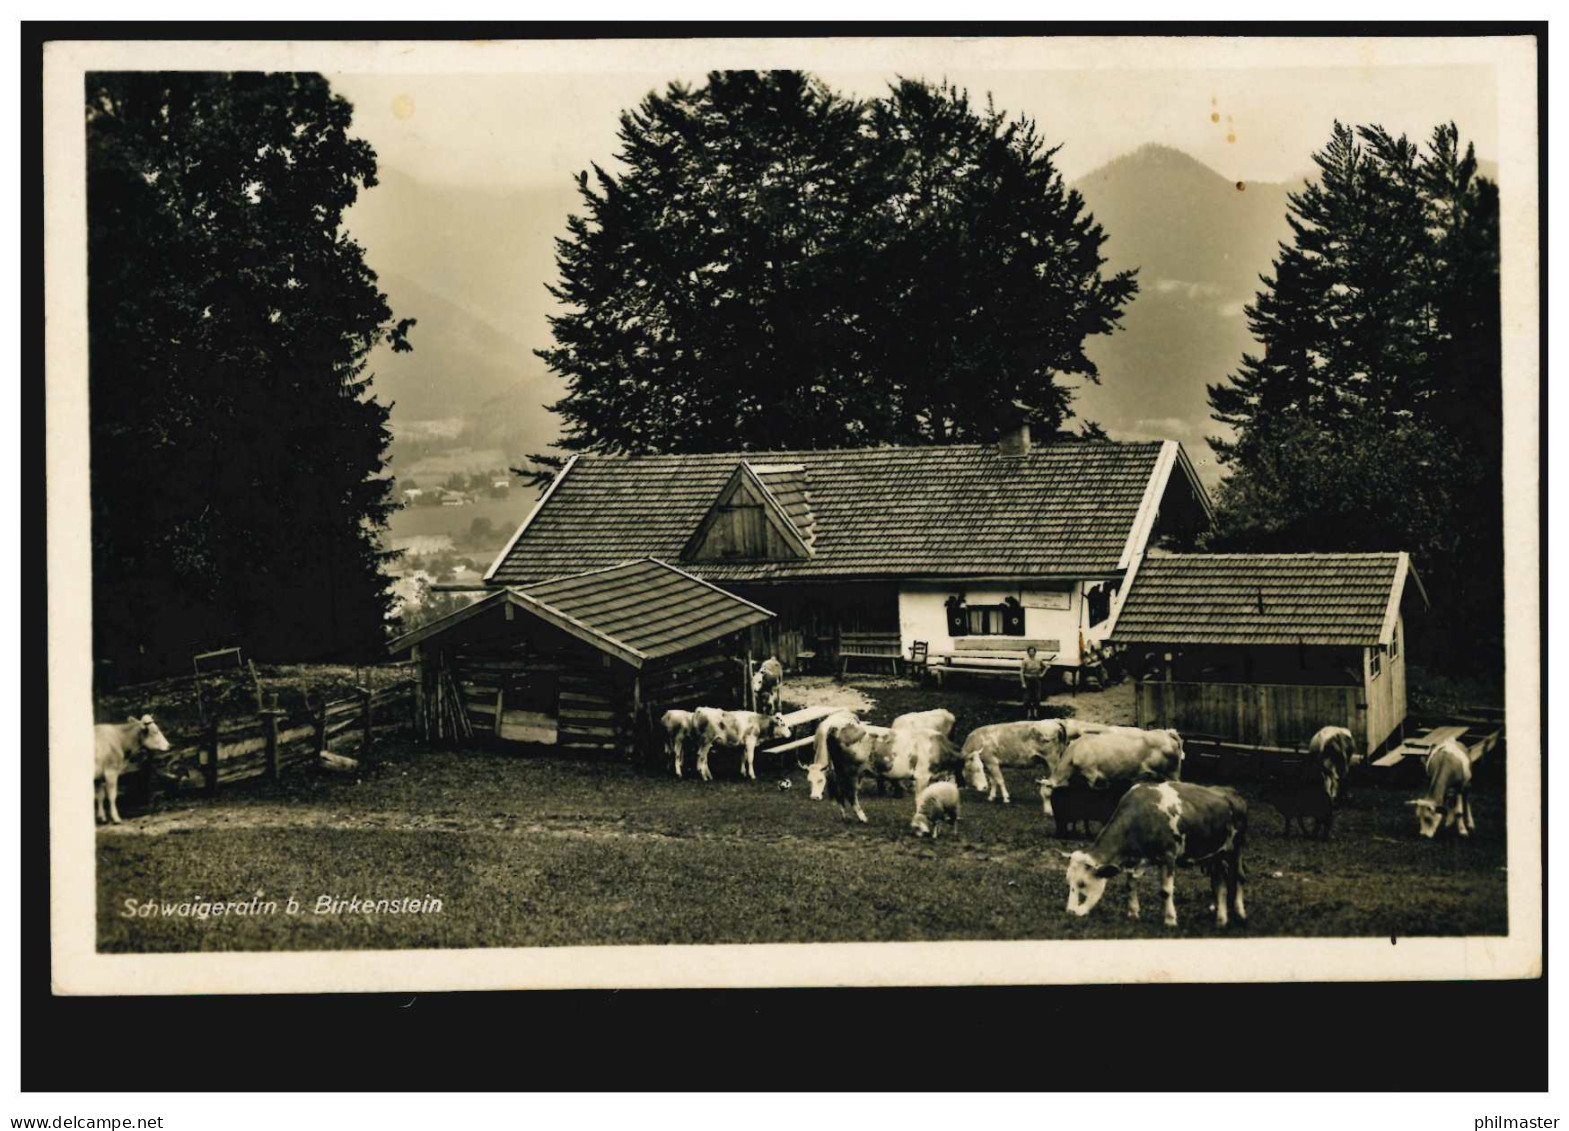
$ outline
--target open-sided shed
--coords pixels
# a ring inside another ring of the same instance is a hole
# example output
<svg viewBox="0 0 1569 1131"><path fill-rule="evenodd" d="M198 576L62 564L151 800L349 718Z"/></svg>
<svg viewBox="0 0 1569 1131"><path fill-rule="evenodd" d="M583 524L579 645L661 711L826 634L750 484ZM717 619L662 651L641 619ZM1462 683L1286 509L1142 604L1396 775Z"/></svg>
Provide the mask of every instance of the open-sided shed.
<svg viewBox="0 0 1569 1131"><path fill-rule="evenodd" d="M390 642L392 654L411 653L420 662L419 727L428 739L449 740L479 737L631 752L640 721L672 707L738 706L745 695L745 640L750 629L774 616L771 612L657 559L646 559L499 590L465 608Z"/></svg>
<svg viewBox="0 0 1569 1131"><path fill-rule="evenodd" d="M1405 553L1327 553L1319 554L1196 554L1150 555L1138 567L1112 628L1111 641L1127 647L1132 667L1140 673L1136 714L1142 726L1166 726L1248 747L1295 749L1325 725L1347 726L1365 756L1399 742L1407 714L1404 615L1411 606L1426 607L1426 594Z"/></svg>

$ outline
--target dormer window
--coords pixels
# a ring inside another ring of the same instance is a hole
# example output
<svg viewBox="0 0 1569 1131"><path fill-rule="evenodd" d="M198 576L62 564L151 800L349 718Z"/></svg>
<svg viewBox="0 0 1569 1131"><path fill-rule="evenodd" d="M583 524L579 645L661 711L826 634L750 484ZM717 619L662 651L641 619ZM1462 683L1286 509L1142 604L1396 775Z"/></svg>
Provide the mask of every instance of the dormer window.
<svg viewBox="0 0 1569 1131"><path fill-rule="evenodd" d="M797 465L754 465L742 461L692 535L682 556L687 561L787 561L812 557L815 523L805 485L804 469Z"/></svg>

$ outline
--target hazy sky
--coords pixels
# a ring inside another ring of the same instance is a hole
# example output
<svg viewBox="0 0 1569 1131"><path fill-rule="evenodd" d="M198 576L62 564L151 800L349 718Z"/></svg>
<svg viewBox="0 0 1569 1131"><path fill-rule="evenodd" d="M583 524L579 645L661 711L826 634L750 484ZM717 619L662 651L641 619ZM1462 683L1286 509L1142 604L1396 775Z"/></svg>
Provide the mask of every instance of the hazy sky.
<svg viewBox="0 0 1569 1131"><path fill-rule="evenodd" d="M555 239L578 204L571 178L594 163L615 167L618 115L674 80L700 86L708 66L751 65L753 50L718 44L633 44L574 55L571 47L540 49L520 62L516 44L421 57L421 48L380 68L368 57L357 74L327 69L334 87L355 105L354 132L374 144L385 180L347 218L399 312L419 316L414 354L376 359L385 387L396 394L395 427L432 414L494 419L500 393L523 415L508 419L507 434L552 436L559 422L539 407L564 391L530 351L549 345ZM871 98L899 75L952 81L983 106L988 92L1000 109L1034 118L1070 182L1150 142L1179 149L1233 182L1301 182L1336 121L1377 124L1424 142L1435 125L1452 119L1485 160L1499 159L1498 76L1492 64L1431 62L1459 56L1443 44L1421 44L1422 66L1387 62L1413 44L1169 40L1129 44L855 41L801 60L787 42L767 65L803 65L839 92ZM1197 459L1211 423L1204 397L1205 381L1220 381L1252 344L1240 315L1252 291L1216 297L1232 314L1222 327L1179 310L1160 290L1191 278L1180 256L1129 310L1119 341L1095 340L1106 385L1084 387L1077 409L1124 439L1154 434L1182 439ZM1211 215L1178 234L1201 250L1232 249L1243 234ZM1267 271L1276 235L1247 259L1252 272ZM1124 58L1159 60L1160 69L1129 69ZM1130 244L1122 250L1143 267L1148 249ZM473 66L476 50L489 73L453 73ZM456 394L455 374L468 381L471 395ZM1336 66L1297 66L1308 55ZM447 389L435 404L420 391Z"/></svg>
<svg viewBox="0 0 1569 1131"><path fill-rule="evenodd" d="M989 91L1000 108L1034 116L1048 141L1063 143L1058 165L1070 180L1146 142L1160 142L1184 150L1232 180L1281 181L1308 170L1308 155L1324 143L1334 119L1376 123L1424 137L1435 123L1455 119L1483 158L1497 157L1498 112L1492 66L1275 67L1245 70L1087 70L952 72L912 66L905 74L954 81L980 102ZM549 187L594 161L609 162L615 150L617 113L673 79L702 83L702 72L645 72L477 75L333 75L332 82L355 104L355 130L374 144L383 162L423 181L525 188ZM835 89L863 96L879 93L895 72L823 70L818 74Z"/></svg>

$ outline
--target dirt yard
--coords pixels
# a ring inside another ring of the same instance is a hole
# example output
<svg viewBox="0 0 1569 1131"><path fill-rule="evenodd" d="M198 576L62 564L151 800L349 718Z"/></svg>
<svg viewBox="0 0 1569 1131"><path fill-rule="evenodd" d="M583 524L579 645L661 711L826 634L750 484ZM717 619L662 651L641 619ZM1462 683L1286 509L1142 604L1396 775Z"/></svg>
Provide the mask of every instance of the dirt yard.
<svg viewBox="0 0 1569 1131"><path fill-rule="evenodd" d="M715 751L713 784L628 764L543 752L429 749L408 741L389 741L357 778L301 770L277 785L239 786L217 799L174 798L99 833L99 938L105 951L164 951L955 939L1113 938L1211 935L1207 880L1190 868L1178 873L1179 926L1171 933L1161 926L1154 880L1145 877L1145 918L1129 921L1112 895L1086 920L1065 915L1062 849L1084 843L1056 838L1027 771L1009 773L1013 805L991 805L967 792L960 837L930 842L909 835L910 799L867 792L868 825L846 824L830 802L810 802L796 763L759 754L759 782L739 780L737 755ZM1479 834L1471 843L1421 841L1405 801L1413 791L1358 783L1329 843L1283 837L1280 815L1259 801L1257 786L1241 786L1253 804L1247 866L1250 936L1348 936L1487 935L1507 930L1502 786L1482 774L1474 798ZM850 691L870 701L862 710L874 722L933 705L936 692L899 681L856 680ZM1017 705L976 691L945 690L940 701L959 715L959 731L1017 715ZM314 911L320 898L440 900L441 910L405 914ZM299 914L180 916L180 903L245 902L298 900ZM1053 696L1083 717L1129 722L1121 687L1101 696ZM787 696L829 695L831 688L799 681ZM149 918L126 916L127 903L154 911Z"/></svg>

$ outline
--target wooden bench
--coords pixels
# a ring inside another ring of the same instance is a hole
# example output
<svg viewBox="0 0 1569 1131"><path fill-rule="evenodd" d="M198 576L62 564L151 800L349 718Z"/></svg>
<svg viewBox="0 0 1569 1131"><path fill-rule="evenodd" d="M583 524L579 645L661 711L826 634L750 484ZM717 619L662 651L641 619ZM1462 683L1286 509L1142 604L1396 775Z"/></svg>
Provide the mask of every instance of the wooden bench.
<svg viewBox="0 0 1569 1131"><path fill-rule="evenodd" d="M1038 655L1049 660L1061 651L1061 640L987 637L983 639L956 638L953 650L931 653L928 670L934 674L940 687L946 675L960 674L984 678L992 677L1017 680L1026 651L1031 646L1036 647ZM1053 663L1054 670L1067 666Z"/></svg>
<svg viewBox="0 0 1569 1131"><path fill-rule="evenodd" d="M839 676L841 680L845 677L851 660L867 660L888 664L894 676L899 674L902 657L901 639L898 632L846 632L840 635L838 649L840 664Z"/></svg>

